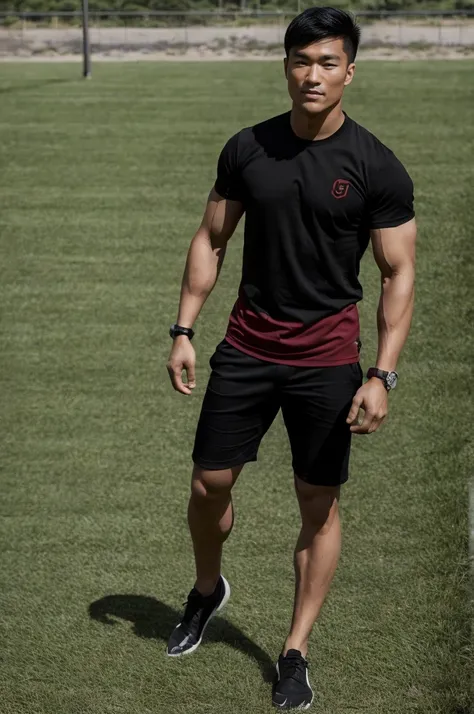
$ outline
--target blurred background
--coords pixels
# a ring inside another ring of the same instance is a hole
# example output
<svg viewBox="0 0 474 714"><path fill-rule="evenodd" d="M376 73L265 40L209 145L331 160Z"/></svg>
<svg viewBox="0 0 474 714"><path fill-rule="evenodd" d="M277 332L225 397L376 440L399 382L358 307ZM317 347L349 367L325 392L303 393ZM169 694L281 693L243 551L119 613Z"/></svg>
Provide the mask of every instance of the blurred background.
<svg viewBox="0 0 474 714"><path fill-rule="evenodd" d="M241 4L224 0L144 0L130 3L122 0L90 0L89 7L91 47L93 54L111 57L132 53L145 57L160 54L191 56L213 54L218 56L269 55L279 52L286 27L293 16L311 4L305 0L242 0ZM362 48L388 53L395 47L415 51L447 49L461 54L474 48L474 0L435 0L431 2L411 0L362 0L353 4L343 0L334 5L356 11L363 27ZM20 57L69 55L81 52L81 0L4 0L0 5L0 54Z"/></svg>

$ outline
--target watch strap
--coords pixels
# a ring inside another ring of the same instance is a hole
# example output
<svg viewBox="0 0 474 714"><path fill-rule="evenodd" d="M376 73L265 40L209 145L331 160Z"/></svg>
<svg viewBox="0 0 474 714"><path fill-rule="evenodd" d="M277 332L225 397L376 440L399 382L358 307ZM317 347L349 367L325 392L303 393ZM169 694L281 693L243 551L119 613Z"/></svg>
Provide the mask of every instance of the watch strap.
<svg viewBox="0 0 474 714"><path fill-rule="evenodd" d="M374 377L378 378L383 381L385 387L388 392L397 385L398 378L398 374L394 371L388 372L374 367L370 367L367 372L367 378L370 379Z"/></svg>
<svg viewBox="0 0 474 714"><path fill-rule="evenodd" d="M178 336L182 335L187 336L191 341L194 336L194 332L192 328L188 328L175 324L171 326L169 334L171 338L175 339Z"/></svg>
<svg viewBox="0 0 474 714"><path fill-rule="evenodd" d="M367 374L367 378L369 379L373 377L376 377L380 379L384 380L388 377L389 372L373 367L372 367L368 369Z"/></svg>

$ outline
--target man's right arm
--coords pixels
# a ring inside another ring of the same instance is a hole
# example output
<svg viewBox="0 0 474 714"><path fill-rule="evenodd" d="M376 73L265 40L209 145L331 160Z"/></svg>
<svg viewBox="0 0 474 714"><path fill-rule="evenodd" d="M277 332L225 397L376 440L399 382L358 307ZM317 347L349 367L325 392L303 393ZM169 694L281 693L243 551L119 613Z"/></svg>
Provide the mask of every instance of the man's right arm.
<svg viewBox="0 0 474 714"><path fill-rule="evenodd" d="M205 302L215 285L224 259L228 240L231 238L244 211L243 203L223 198L213 189L209 196L201 225L192 240L189 248L182 282L177 324L184 327L192 328ZM179 336L174 340L167 367L174 389L188 396L195 385L195 351L187 336ZM182 371L187 371L187 384L182 381Z"/></svg>

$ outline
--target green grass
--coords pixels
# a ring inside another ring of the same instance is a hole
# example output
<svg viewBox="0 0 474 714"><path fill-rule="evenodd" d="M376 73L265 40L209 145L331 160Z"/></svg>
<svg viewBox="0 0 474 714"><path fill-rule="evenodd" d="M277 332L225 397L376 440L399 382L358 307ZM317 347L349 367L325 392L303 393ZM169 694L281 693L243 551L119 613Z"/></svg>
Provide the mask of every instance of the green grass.
<svg viewBox="0 0 474 714"><path fill-rule="evenodd" d="M232 714L270 712L270 672L288 629L293 595L292 551L299 527L286 439L279 419L264 442L258 464L248 466L235 490L236 528L226 548L225 571L234 591L224 616L213 623L206 644L191 658L172 662L164 656L165 642L193 580L193 559L186 518L192 440L214 345L221 339L238 286L242 240L241 229L230 247L221 279L197 324L198 389L190 400L172 392L164 367L170 345L166 330L175 317L184 257L214 178L217 154L227 137L244 126L288 108L280 63L127 64L96 64L92 82L79 80L79 65L2 65L0 78L1 384L1 627L0 697L2 714ZM468 463L472 455L472 321L473 131L474 65L467 61L439 63L362 63L346 101L347 111L394 149L415 179L419 228L417 303L412 333L400 364L400 387L390 397L390 419L381 432L355 441L350 480L343 493L344 548L340 568L311 642L311 678L317 693L314 711L320 714L467 714L469 702L469 626L467 548ZM378 275L369 254L362 265L366 297L362 307L364 368L374 362Z"/></svg>

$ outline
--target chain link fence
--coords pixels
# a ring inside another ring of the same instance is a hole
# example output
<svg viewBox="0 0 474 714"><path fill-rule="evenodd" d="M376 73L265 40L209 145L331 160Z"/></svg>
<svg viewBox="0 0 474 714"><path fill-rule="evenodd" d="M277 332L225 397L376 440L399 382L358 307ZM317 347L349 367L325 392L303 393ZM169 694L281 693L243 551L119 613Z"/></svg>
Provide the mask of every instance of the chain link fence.
<svg viewBox="0 0 474 714"><path fill-rule="evenodd" d="M183 55L190 54L239 56L248 54L281 55L285 30L295 11L267 12L143 12L90 12L90 42L93 56L122 57L128 54L151 55ZM362 29L361 48L405 48L409 49L444 48L462 48L474 51L474 11L468 12L421 13L357 13ZM72 12L38 13L0 14L0 57L36 57L81 55L82 49L81 14Z"/></svg>

